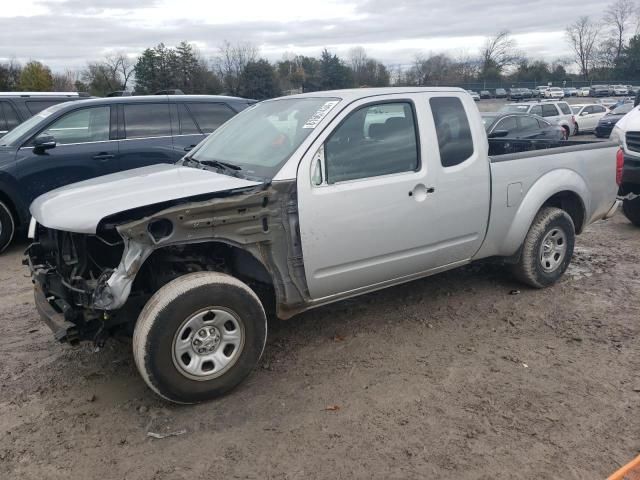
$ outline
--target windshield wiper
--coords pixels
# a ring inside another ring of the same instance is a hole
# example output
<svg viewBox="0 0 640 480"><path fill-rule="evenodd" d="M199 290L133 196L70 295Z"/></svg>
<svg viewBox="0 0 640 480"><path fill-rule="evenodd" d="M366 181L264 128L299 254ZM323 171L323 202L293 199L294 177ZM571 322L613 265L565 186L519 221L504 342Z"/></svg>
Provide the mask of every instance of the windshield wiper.
<svg viewBox="0 0 640 480"><path fill-rule="evenodd" d="M199 160L189 156L183 158L188 161L194 162L203 165L212 166L224 170L231 170L235 172L242 170L239 166L230 163L224 162L217 160Z"/></svg>

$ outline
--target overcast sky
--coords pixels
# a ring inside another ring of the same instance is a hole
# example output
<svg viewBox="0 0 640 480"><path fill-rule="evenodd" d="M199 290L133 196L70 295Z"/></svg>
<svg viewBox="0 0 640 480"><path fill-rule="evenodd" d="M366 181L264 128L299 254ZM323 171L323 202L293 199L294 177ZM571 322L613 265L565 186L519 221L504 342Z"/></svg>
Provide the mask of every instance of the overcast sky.
<svg viewBox="0 0 640 480"><path fill-rule="evenodd" d="M530 57L548 59L570 55L563 33L565 26L581 15L601 16L605 3L601 0L582 0L576 3L553 0L522 1L517 0L270 0L3 0L0 12L0 59L15 57L22 61L34 59L48 63L55 71L82 67L87 61L98 59L113 51L124 51L134 55L161 42L172 46L183 40L194 43L205 57L212 57L223 40L252 42L260 48L262 55L272 61L280 59L286 51L317 56L324 47L343 56L352 46L361 45L372 56L390 65L409 64L417 52L449 52L456 54L475 55L483 42L483 38L502 29L509 29L523 51Z"/></svg>

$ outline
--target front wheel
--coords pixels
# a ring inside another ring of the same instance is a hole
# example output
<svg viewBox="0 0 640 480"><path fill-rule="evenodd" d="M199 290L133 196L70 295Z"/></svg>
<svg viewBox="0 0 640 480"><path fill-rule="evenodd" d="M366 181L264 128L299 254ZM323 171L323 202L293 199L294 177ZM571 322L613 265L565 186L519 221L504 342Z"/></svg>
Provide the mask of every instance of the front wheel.
<svg viewBox="0 0 640 480"><path fill-rule="evenodd" d="M623 213L632 224L640 228L640 197L637 197L632 200L625 199L623 202Z"/></svg>
<svg viewBox="0 0 640 480"><path fill-rule="evenodd" d="M161 288L150 299L139 316L134 332L133 351L135 362L141 375L149 387L165 399L178 403L195 403L213 399L226 393L243 381L257 365L265 346L267 331L267 320L262 304L256 295L246 284L228 275L215 272L198 272L179 277Z"/></svg>
<svg viewBox="0 0 640 480"><path fill-rule="evenodd" d="M6 204L0 201L0 252L2 252L8 247L12 240L14 236L15 232L15 221L13 215L11 211Z"/></svg>
<svg viewBox="0 0 640 480"><path fill-rule="evenodd" d="M518 263L513 266L513 272L517 279L524 283L536 288L542 288L552 285L558 281L566 270L572 258L575 242L575 228L571 217L563 210L553 207L547 207L540 210L536 216L523 243L521 255Z"/></svg>

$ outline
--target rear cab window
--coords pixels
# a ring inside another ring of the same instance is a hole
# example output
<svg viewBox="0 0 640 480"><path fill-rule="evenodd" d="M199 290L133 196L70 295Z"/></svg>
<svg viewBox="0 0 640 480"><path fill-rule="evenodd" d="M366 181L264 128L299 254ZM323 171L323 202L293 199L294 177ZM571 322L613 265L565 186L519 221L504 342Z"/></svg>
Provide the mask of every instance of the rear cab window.
<svg viewBox="0 0 640 480"><path fill-rule="evenodd" d="M473 155L474 151L474 147L471 130L466 112L460 99L456 97L434 97L429 100L435 125L440 153L441 163L443 167L451 167L462 163Z"/></svg>

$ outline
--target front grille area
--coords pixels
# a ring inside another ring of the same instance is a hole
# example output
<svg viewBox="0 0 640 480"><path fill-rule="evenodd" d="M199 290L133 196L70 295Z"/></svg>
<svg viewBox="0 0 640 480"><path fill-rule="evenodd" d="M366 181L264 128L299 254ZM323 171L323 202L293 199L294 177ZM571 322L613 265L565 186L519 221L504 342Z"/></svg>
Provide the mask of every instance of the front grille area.
<svg viewBox="0 0 640 480"><path fill-rule="evenodd" d="M628 149L635 152L640 152L640 132L635 131L637 132L627 132L626 137L626 141Z"/></svg>

